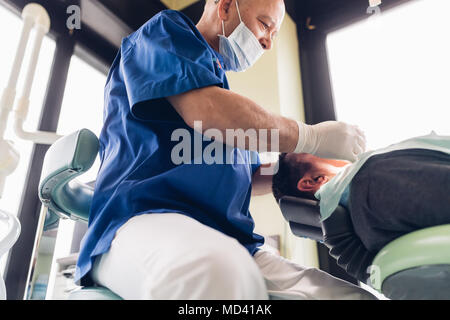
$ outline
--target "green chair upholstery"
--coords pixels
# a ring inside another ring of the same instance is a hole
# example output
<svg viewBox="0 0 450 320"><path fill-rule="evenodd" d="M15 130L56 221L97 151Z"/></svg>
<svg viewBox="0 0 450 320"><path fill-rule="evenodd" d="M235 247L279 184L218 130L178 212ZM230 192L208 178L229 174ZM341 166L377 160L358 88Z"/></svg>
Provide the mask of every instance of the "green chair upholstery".
<svg viewBox="0 0 450 320"><path fill-rule="evenodd" d="M374 259L370 271L371 286L392 299L450 299L450 225L443 225L420 230L396 239L381 250Z"/></svg>
<svg viewBox="0 0 450 320"><path fill-rule="evenodd" d="M93 164L97 156L99 148L99 143L98 139L94 133L87 129L81 129L56 141L49 149L45 155L38 193L41 201L49 209L43 229L50 229L57 225L57 217L66 219L79 220L87 223L89 219L89 212L92 201L94 190L92 186L80 182L73 179L89 170ZM69 297L70 300L120 300L121 298L106 288L100 287L89 287L77 291L73 291Z"/></svg>

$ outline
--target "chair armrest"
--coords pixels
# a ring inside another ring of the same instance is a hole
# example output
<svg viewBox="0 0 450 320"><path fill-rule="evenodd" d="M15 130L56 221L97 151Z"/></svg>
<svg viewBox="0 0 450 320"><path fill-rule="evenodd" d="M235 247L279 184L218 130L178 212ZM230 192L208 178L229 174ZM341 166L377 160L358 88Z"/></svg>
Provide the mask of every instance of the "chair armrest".
<svg viewBox="0 0 450 320"><path fill-rule="evenodd" d="M446 225L436 226L413 232L398 238L388 244L378 253L373 261L373 266L371 270L371 285L380 292L384 281L391 276L405 270L409 270L426 266L440 266L450 265L450 224ZM441 273L446 273L442 269Z"/></svg>

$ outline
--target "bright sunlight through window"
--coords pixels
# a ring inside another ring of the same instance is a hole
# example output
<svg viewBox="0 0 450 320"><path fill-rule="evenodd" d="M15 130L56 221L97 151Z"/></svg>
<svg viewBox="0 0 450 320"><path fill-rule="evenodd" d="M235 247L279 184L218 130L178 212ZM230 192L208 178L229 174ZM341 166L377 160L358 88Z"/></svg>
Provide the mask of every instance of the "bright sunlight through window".
<svg viewBox="0 0 450 320"><path fill-rule="evenodd" d="M106 82L106 75L97 70L76 56L72 56L60 115L57 132L62 135L67 135L84 128L91 130L99 138L103 123L104 89ZM88 172L78 177L77 180L87 182L95 180L100 166L100 160L98 156L95 162Z"/></svg>
<svg viewBox="0 0 450 320"><path fill-rule="evenodd" d="M365 131L368 142L368 149L381 148L417 136L429 134L432 130L441 135L450 135L450 53L450 20L448 16L450 9L450 0L416 0L370 18L366 21L356 24L330 34L327 40L327 44L336 112L338 120L359 125Z"/></svg>

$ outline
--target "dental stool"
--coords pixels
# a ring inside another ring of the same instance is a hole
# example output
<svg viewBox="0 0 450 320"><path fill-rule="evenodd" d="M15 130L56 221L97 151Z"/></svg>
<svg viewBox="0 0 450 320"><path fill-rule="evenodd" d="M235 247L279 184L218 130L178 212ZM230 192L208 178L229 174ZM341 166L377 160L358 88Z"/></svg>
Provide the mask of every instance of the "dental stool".
<svg viewBox="0 0 450 320"><path fill-rule="evenodd" d="M77 220L88 223L89 215L89 211L94 191L93 187L75 180L75 178L89 170L93 164L97 156L99 147L99 142L95 134L87 129L83 129L61 138L51 145L44 158L43 168L39 185L39 197L41 201L48 209L44 228L51 228L58 224L59 218ZM74 291L69 295L69 300L122 300L122 298L106 288L99 286L85 287L79 290Z"/></svg>
<svg viewBox="0 0 450 320"><path fill-rule="evenodd" d="M10 249L16 242L19 237L21 230L21 226L19 221L16 216L2 210L0 210L0 260L4 254L7 253ZM6 289L2 274L0 272L0 300L6 300L7 296Z"/></svg>
<svg viewBox="0 0 450 320"><path fill-rule="evenodd" d="M319 202L295 197L282 197L279 204L284 217L288 221L293 234L299 237L307 238L324 243L330 250L330 255L336 259L338 265L344 269L348 274L363 282L368 282L371 286L389 299L398 300L450 300L450 225L437 226L413 232L398 238L388 244L377 253L369 252L354 231L349 212L340 205L329 218L321 223Z"/></svg>

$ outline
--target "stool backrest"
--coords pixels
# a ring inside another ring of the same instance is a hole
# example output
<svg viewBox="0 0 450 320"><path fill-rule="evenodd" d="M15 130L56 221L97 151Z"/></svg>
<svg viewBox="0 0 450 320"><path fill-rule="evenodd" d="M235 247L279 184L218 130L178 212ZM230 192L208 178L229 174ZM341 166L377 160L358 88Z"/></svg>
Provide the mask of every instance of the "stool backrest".
<svg viewBox="0 0 450 320"><path fill-rule="evenodd" d="M41 177L39 185L39 197L43 204L48 207L50 211L55 213L62 218L69 218L75 220L82 220L87 222L89 218L89 212L94 191L93 187L73 179L89 170L93 164L97 156L99 148L99 143L98 139L94 133L87 129L81 129L56 141L49 149L45 155Z"/></svg>

